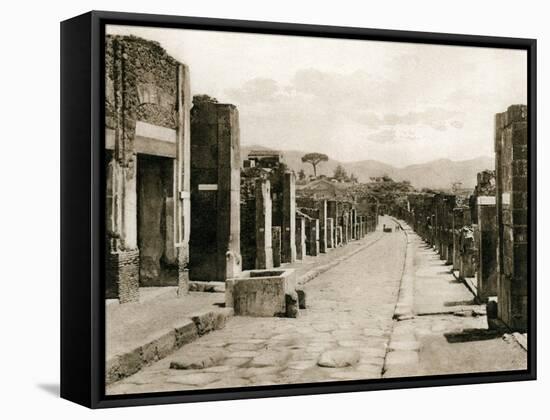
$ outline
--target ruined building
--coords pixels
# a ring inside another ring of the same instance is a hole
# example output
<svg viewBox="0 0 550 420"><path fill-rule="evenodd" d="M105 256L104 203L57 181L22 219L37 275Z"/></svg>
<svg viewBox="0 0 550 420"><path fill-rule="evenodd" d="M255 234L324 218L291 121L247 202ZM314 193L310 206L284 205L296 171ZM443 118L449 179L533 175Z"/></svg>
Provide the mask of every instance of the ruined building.
<svg viewBox="0 0 550 420"><path fill-rule="evenodd" d="M179 285L184 291L187 280L187 267L190 224L189 216L190 208L190 129L189 112L191 105L188 68L168 55L159 44L131 36L107 36L105 46L106 68L105 150L106 186L106 296L125 302L139 300L139 286Z"/></svg>

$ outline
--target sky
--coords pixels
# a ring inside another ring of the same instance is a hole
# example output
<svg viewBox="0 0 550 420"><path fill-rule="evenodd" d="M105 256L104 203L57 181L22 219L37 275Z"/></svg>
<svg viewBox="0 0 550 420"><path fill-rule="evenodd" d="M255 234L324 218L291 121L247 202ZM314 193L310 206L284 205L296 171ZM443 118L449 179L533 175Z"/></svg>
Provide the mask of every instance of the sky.
<svg viewBox="0 0 550 420"><path fill-rule="evenodd" d="M348 162L373 159L399 167L441 159L464 160L482 156L493 156L494 114L504 111L510 104L527 103L527 56L526 51L437 45L252 34L176 29L108 26L107 34L131 34L159 42L171 56L189 66L192 94L208 94L222 102L238 105L240 120L241 144L263 146L280 150L296 150L325 153L332 159Z"/></svg>

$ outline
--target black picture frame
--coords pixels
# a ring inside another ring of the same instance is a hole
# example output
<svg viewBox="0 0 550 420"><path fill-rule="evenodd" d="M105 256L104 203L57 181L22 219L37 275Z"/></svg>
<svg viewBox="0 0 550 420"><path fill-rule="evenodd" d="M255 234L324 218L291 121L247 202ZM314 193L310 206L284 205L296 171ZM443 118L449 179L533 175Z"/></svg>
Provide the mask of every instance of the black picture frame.
<svg viewBox="0 0 550 420"><path fill-rule="evenodd" d="M530 380L536 379L536 84L536 40L512 38L296 24L95 11L61 22L61 397L92 408L98 408L313 394L425 387ZM528 370L524 371L445 375L376 380L266 386L213 390L107 396L104 391L105 341L105 317L103 301L104 243L103 187L104 129L104 37L106 24L116 24L238 32L385 41L515 49L527 50L528 70L528 159L529 231L529 300Z"/></svg>

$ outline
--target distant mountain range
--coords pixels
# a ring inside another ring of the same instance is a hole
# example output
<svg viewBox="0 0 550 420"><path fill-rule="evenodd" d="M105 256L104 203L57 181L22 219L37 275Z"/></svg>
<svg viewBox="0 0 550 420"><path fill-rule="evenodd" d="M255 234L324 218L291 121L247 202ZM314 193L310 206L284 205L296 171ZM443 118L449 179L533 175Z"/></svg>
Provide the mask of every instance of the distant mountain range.
<svg viewBox="0 0 550 420"><path fill-rule="evenodd" d="M400 168L375 160L367 160L352 162L340 162L329 157L329 161L320 163L317 169L318 175L332 176L337 165L341 164L346 170L348 175L352 173L356 175L360 182L368 182L370 177L386 175L397 181L409 180L414 187L419 188L449 189L454 182L461 182L463 188L473 188L477 181L477 173L487 169L494 169L494 158L485 156L463 161L455 161L448 159L440 159L420 164L411 165ZM292 169L297 172L303 169L308 176L313 174L312 165L301 162L301 157L307 152L299 151L282 151L285 163ZM267 150L268 148L260 146L241 146L241 158L245 160L250 150Z"/></svg>

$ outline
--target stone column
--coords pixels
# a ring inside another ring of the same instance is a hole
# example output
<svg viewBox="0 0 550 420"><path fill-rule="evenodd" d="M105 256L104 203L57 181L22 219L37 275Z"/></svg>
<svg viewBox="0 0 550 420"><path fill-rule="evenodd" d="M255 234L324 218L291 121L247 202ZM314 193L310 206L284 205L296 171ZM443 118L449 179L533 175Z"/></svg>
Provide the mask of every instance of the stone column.
<svg viewBox="0 0 550 420"><path fill-rule="evenodd" d="M256 237L255 266L256 269L269 269L273 267L272 231L272 219L271 190L269 180L261 179L255 180L255 233Z"/></svg>
<svg viewBox="0 0 550 420"><path fill-rule="evenodd" d="M327 218L327 230L326 234L327 240L327 248L330 249L335 248L335 243L334 238L335 240L334 229L334 219L332 218Z"/></svg>
<svg viewBox="0 0 550 420"><path fill-rule="evenodd" d="M446 247L447 245L446 254L446 263L452 265L453 261L454 252L452 223L453 211L456 205L456 196L449 196L446 206Z"/></svg>
<svg viewBox="0 0 550 420"><path fill-rule="evenodd" d="M308 218L306 221L306 251L307 255L313 256L317 256L319 253L319 219Z"/></svg>
<svg viewBox="0 0 550 420"><path fill-rule="evenodd" d="M296 240L295 236L296 228L295 224L296 220L296 207L295 184L295 175L291 172L283 174L283 192L282 221L283 227L281 240L282 242L281 257L283 263L293 263L296 259Z"/></svg>
<svg viewBox="0 0 550 420"><path fill-rule="evenodd" d="M192 228L190 242L190 275L192 279L222 281L239 275L242 268L240 250L240 151L238 111L234 105L204 102L194 106L192 110L191 143L193 158L191 162L191 208Z"/></svg>
<svg viewBox="0 0 550 420"><path fill-rule="evenodd" d="M192 103L192 98L190 87L189 69L186 65L178 64L178 87L177 98L178 114L176 157L174 175L175 198L174 203L174 239L178 271L178 296L183 296L188 293L189 269L189 245L191 222L190 213L191 207L190 203L191 133L190 111Z"/></svg>
<svg viewBox="0 0 550 420"><path fill-rule="evenodd" d="M337 245L337 239L336 237L337 233L337 229L339 217L338 204L335 200L331 200L327 201L327 217L333 219L333 246L336 247Z"/></svg>
<svg viewBox="0 0 550 420"><path fill-rule="evenodd" d="M306 254L306 218L301 216L296 216L296 225L295 223L296 229L295 235L296 251L296 256L298 260L302 260Z"/></svg>
<svg viewBox="0 0 550 420"><path fill-rule="evenodd" d="M528 139L527 122L527 107L523 105L512 105L506 112L496 115L495 146L496 155L497 221L499 229L497 258L499 270L498 299L498 315L500 319L514 330L523 331L527 330L528 306L528 228L527 223L528 215L527 144Z"/></svg>
<svg viewBox="0 0 550 420"><path fill-rule="evenodd" d="M353 209L352 207L349 212L350 233L350 237L349 235L350 240L352 240L357 239L357 235L355 233L355 223L357 222L357 218L354 207Z"/></svg>
<svg viewBox="0 0 550 420"><path fill-rule="evenodd" d="M348 243L349 239L349 214L348 210L344 210L342 213L342 244L345 245Z"/></svg>
<svg viewBox="0 0 550 420"><path fill-rule="evenodd" d="M135 151L135 134L136 120L135 107L131 105L132 96L124 93L134 88L130 80L122 75L127 57L122 44L114 40L113 45L113 70L112 91L108 92L114 103L114 115L112 116L114 128L114 150L108 153L109 159L106 165L106 230L107 234L106 255L106 298L118 298L121 303L139 301L139 252L137 242L137 193L136 189L137 157Z"/></svg>
<svg viewBox="0 0 550 420"><path fill-rule="evenodd" d="M274 226L271 229L272 237L271 242L272 240L273 267L279 267L281 264L281 226Z"/></svg>
<svg viewBox="0 0 550 420"><path fill-rule="evenodd" d="M316 204L317 208L319 211L319 252L326 253L327 245L327 204L326 200L319 200Z"/></svg>
<svg viewBox="0 0 550 420"><path fill-rule="evenodd" d="M460 238L461 230L463 226L463 208L454 208L453 211L453 270L460 270Z"/></svg>
<svg viewBox="0 0 550 420"><path fill-rule="evenodd" d="M497 251L498 231L496 223L496 200L494 196L478 196L476 205L478 220L479 238L477 284L478 292L478 297L481 301L485 301L490 297L497 296L498 282L498 270L496 258Z"/></svg>

